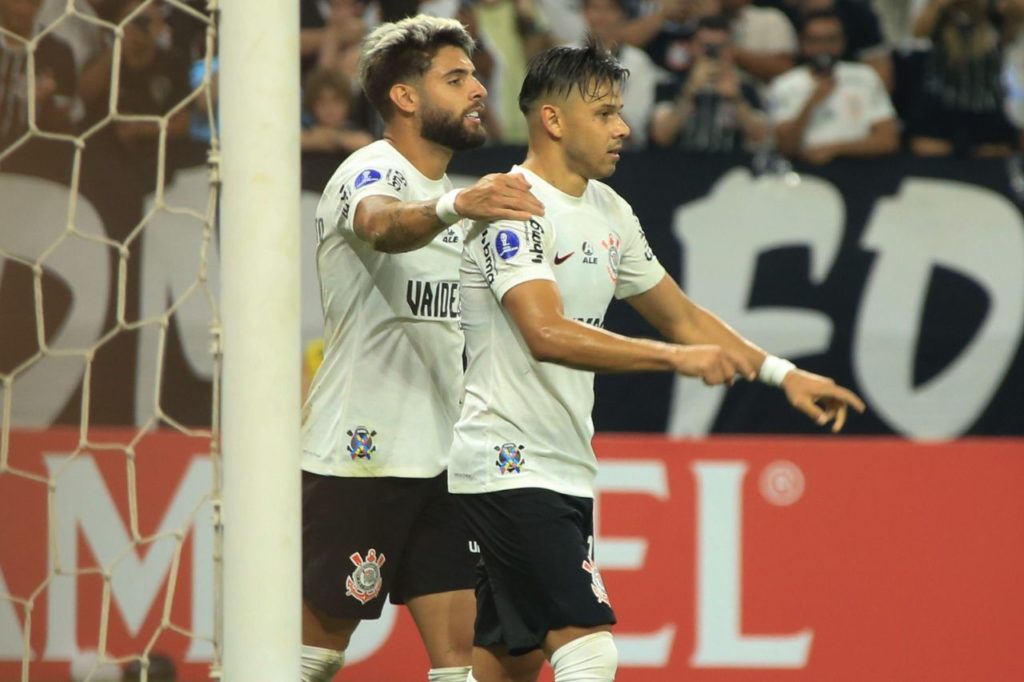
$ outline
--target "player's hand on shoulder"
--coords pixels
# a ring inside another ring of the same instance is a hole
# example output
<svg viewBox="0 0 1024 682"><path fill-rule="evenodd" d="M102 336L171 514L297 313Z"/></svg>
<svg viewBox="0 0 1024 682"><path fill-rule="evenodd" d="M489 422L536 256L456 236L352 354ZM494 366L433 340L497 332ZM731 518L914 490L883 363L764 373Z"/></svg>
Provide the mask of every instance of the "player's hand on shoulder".
<svg viewBox="0 0 1024 682"><path fill-rule="evenodd" d="M459 215L474 220L496 221L504 219L509 220L526 221L535 216L543 216L545 206L530 192L531 186L522 174L511 174L499 173L484 176L474 185L458 193L454 208Z"/></svg>
<svg viewBox="0 0 1024 682"><path fill-rule="evenodd" d="M706 384L710 386L723 384L731 386L738 375L752 381L757 375L757 370L747 358L717 345L694 345L690 346L679 346L676 350L676 371L681 374L701 379Z"/></svg>
<svg viewBox="0 0 1024 682"><path fill-rule="evenodd" d="M806 414L818 424L822 426L832 423L831 432L838 432L843 428L850 407L862 414L865 410L865 405L859 396L848 389L838 385L830 378L796 368L790 371L785 377L781 385L791 405Z"/></svg>

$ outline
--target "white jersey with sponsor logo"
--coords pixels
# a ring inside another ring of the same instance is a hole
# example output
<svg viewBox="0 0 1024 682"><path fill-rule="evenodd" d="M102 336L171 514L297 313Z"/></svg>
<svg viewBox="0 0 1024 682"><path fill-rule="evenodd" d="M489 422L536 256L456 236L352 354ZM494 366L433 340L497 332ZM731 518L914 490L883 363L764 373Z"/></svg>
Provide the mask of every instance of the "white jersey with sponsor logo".
<svg viewBox="0 0 1024 682"><path fill-rule="evenodd" d="M454 423L458 416L463 386L463 338L459 326L458 270L464 234L460 223L439 234L428 246L402 254L381 254L353 233L353 220L358 203L367 196L389 196L405 201L434 200L452 187L447 175L435 181L424 176L387 141L377 141L352 154L336 171L327 185L315 214L318 234L317 262L325 324L324 360L314 379L303 413L303 469L314 473L351 477L391 476L417 478L434 477L445 469Z"/></svg>
<svg viewBox="0 0 1024 682"><path fill-rule="evenodd" d="M649 248L643 231L629 204L604 183L589 181L582 198L565 194L527 170L516 166L512 172L522 172L532 185L532 191L545 206L545 216L522 222L473 223L467 232L461 268L462 315L468 358L465 401L455 431L449 467L449 489L456 493L482 493L512 488L539 487L574 496L592 497L597 464L592 445L593 373L536 361L500 301L510 289L529 280L544 279L558 283L566 317L601 328L610 300L630 297L651 289L666 273Z"/></svg>

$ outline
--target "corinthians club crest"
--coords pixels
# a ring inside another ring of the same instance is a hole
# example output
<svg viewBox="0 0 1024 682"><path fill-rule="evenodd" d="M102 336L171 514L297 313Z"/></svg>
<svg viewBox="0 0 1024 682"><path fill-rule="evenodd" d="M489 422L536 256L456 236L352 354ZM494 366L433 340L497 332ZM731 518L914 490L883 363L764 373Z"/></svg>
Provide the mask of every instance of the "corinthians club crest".
<svg viewBox="0 0 1024 682"><path fill-rule="evenodd" d="M366 553L365 561L358 551L350 555L350 560L356 567L352 574L346 579L346 596L351 596L364 605L379 595L383 583L381 569L386 560L383 554L377 555L375 548L370 548Z"/></svg>
<svg viewBox="0 0 1024 682"><path fill-rule="evenodd" d="M603 603L610 606L609 597L602 578L596 564L589 560L582 561L582 568L588 573L592 575L591 588L598 602Z"/></svg>
<svg viewBox="0 0 1024 682"><path fill-rule="evenodd" d="M353 460L360 458L371 459L371 455L375 453L376 447L373 441L376 431L370 430L363 426L358 426L353 430L347 431L347 435L351 436L350 443L346 448Z"/></svg>
<svg viewBox="0 0 1024 682"><path fill-rule="evenodd" d="M602 240L600 245L608 251L608 261L607 270L610 278L613 283L618 281L621 256L621 242L616 235L610 233L607 240Z"/></svg>
<svg viewBox="0 0 1024 682"><path fill-rule="evenodd" d="M503 475L507 473L521 473L522 468L525 464L525 458L521 452L527 448L523 445L518 445L508 442L500 446L493 447L498 453L498 457L495 464L499 469L499 473Z"/></svg>

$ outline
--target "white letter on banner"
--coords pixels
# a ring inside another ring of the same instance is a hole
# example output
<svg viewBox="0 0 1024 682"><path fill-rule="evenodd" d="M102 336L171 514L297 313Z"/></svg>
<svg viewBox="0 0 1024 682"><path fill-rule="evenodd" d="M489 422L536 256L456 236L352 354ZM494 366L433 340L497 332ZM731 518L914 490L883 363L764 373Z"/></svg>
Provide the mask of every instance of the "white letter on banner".
<svg viewBox="0 0 1024 682"><path fill-rule="evenodd" d="M140 319L151 321L139 329L135 390L135 424L142 425L153 417L157 375L164 358L159 357L161 328L160 320L172 305L180 301L170 324L175 324L183 355L193 373L206 381L212 374L212 357L209 351L211 312L205 294L198 287L203 223L193 215L160 211L155 213L142 233L142 256L140 298ZM316 236L312 229L301 230L302 336L304 343L321 335L323 327L315 260ZM166 204L205 215L209 194L209 177L205 167L179 171L166 190ZM218 244L215 239L210 242L207 257L207 279L214 297L219 297L219 267ZM312 225L319 195L304 191L301 196L302 225ZM155 209L151 195L144 206L147 214Z"/></svg>
<svg viewBox="0 0 1024 682"><path fill-rule="evenodd" d="M664 462L657 460L633 461L602 461L595 481L594 520L598 565L601 570L643 570L648 544L644 537L608 538L600 536L600 502L602 494L615 493L647 494L659 500L668 500L667 474ZM653 633L645 634L633 634L616 631L615 639L619 654L619 661L623 666L640 667L663 667L668 664L676 631L676 626L670 623Z"/></svg>
<svg viewBox="0 0 1024 682"><path fill-rule="evenodd" d="M10 595L2 570L0 570L0 660L21 660L24 646L24 635L20 621L14 607L14 603L3 595Z"/></svg>
<svg viewBox="0 0 1024 682"><path fill-rule="evenodd" d="M158 602L158 596L170 568L176 544L173 532L187 532L193 523L199 526L213 523L208 501L201 502L212 488L212 464L206 456L193 459L167 507L157 532L162 538L142 548L144 558L139 558L140 548L134 547L127 528L92 456L88 455L66 456L49 455L44 458L51 477L60 471L55 497L55 541L57 556L50 556L50 564L55 567L58 559L62 573L54 578L48 589L46 659L68 660L78 653L77 636L78 576L66 574L78 570L78 538L79 530L101 567L112 571L111 584L112 603L116 604L129 634L137 637L144 620ZM212 580L212 547L200 547L198 543L212 541L212 532L195 533L192 539L194 552L193 590L210 595L211 587L201 584ZM192 632L212 638L213 630L213 611L211 601L197 609L193 599ZM192 645L187 658L194 661L202 652L208 657L212 650L207 642ZM206 562L200 572L198 560Z"/></svg>
<svg viewBox="0 0 1024 682"><path fill-rule="evenodd" d="M828 182L805 175L795 186L772 175L754 179L748 170L736 168L721 177L709 195L677 209L672 228L682 248L681 284L691 298L713 311L741 333L776 355L795 357L818 354L828 350L833 332L833 321L822 312L792 307L762 307L751 309L748 304L759 255L776 248L799 246L810 250L810 282L819 284L826 278L838 255L845 221L844 204L839 192ZM667 431L673 435L706 435L711 429L725 394L724 387L708 388L701 383L676 376Z"/></svg>
<svg viewBox="0 0 1024 682"><path fill-rule="evenodd" d="M81 383L86 364L84 350L91 350L104 331L103 327L107 313L112 251L109 246L87 240L75 234L67 234L69 191L64 185L41 179L0 173L0 202L6 222L14 228L4 230L2 247L5 253L35 262L62 238L60 245L46 256L42 266L47 273L61 279L70 290L71 299L65 320L50 320L48 343L51 349L84 351L82 356L43 356L16 378L11 419L14 425L29 427L49 426L58 416ZM103 224L94 208L83 196L78 195L73 221L77 232L95 237L106 236ZM30 314L21 324L39 325L34 314ZM29 299L18 303L31 310L33 301ZM7 260L0 257L0 279ZM0 386L0 401L4 398Z"/></svg>
<svg viewBox="0 0 1024 682"><path fill-rule="evenodd" d="M895 430L912 437L927 439L953 438L966 432L981 414L1002 382L1020 347L1024 325L1024 227L1018 207L999 194L985 188L952 182L914 178L905 181L898 196L880 201L863 236L863 245L878 252L867 282L854 333L854 366L858 383L870 404ZM984 289L991 301L986 317L963 352L947 368L921 386L913 386L913 372L919 346L929 341L921 338L921 320L932 272L942 266L972 280Z"/></svg>
<svg viewBox="0 0 1024 682"><path fill-rule="evenodd" d="M792 635L779 636L753 635L744 636L741 631L742 597L741 563L742 559L742 484L748 466L742 462L696 462L690 464L696 480L698 502L696 632L696 645L691 664L695 667L799 668L806 667L814 631L807 629Z"/></svg>

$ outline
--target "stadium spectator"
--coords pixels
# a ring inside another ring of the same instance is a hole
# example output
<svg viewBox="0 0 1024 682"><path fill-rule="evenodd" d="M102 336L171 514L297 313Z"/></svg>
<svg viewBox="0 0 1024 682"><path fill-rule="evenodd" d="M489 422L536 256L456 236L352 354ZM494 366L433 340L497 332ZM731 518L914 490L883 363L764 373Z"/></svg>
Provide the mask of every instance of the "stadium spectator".
<svg viewBox="0 0 1024 682"><path fill-rule="evenodd" d="M102 126L86 136L82 164L83 187L87 194L103 195L103 189L92 187L90 183L114 183L126 189L109 200L124 203L141 202L143 197L155 191L162 169L165 183L169 182L176 169L197 159L191 155L200 151L189 142L190 111L186 106L168 116L189 93L189 65L182 51L160 48L161 39L166 29L161 9L155 2L145 3L140 0L126 0L117 19L123 29L120 57L116 115L108 121L111 81L112 45L86 67L80 88L86 111L84 126L90 130L103 121ZM166 117L164 166L160 165L161 126L156 120L137 120L137 116ZM129 210L120 204L105 208L119 215L130 215ZM111 227L117 233L126 226Z"/></svg>
<svg viewBox="0 0 1024 682"><path fill-rule="evenodd" d="M479 0L463 5L459 19L472 28L471 33L479 36L478 40L487 47L493 63L486 81L490 104L484 120L493 138L509 144L526 144L526 128L518 109L518 87L525 75L528 62L534 55L555 44L549 25L534 0ZM475 57L478 69L483 70Z"/></svg>
<svg viewBox="0 0 1024 682"><path fill-rule="evenodd" d="M329 12L323 19L324 23L322 28L316 29L318 38L315 60L311 60L310 68L304 70L304 74L313 68L328 69L343 68L350 71L349 76L354 76L354 63L358 61L359 45L367 30L367 23L364 17L367 5L361 0L332 0L329 4ZM304 44L310 45L310 30L303 30L302 35L306 37Z"/></svg>
<svg viewBox="0 0 1024 682"><path fill-rule="evenodd" d="M771 86L771 111L778 149L785 154L815 163L826 163L839 156L875 156L897 152L899 145L898 124L892 104L884 85L874 69L861 63L841 61L845 46L841 20L834 12L826 11L805 15L801 35L801 50L806 63L779 77Z"/></svg>
<svg viewBox="0 0 1024 682"><path fill-rule="evenodd" d="M930 39L932 47L925 61L920 89L908 121L908 137L911 150L916 154L926 156L964 155L973 156L1007 155L1019 146L1019 132L1009 121L1004 111L1004 90L1000 79L1003 65L1003 46L1013 37L1009 29L1016 21L1004 21L1003 10L1016 6L1005 3L990 5L984 0L929 0L914 20L914 36Z"/></svg>
<svg viewBox="0 0 1024 682"><path fill-rule="evenodd" d="M752 6L751 0L721 0L722 11L731 28L733 45L733 57L738 67L766 83L794 66L798 48L797 36L792 26L781 11L773 8Z"/></svg>
<svg viewBox="0 0 1024 682"><path fill-rule="evenodd" d="M884 40L878 15L870 5L862 0L759 0L758 4L776 8L784 12L795 27L799 29L802 15L822 11L834 11L842 22L846 41L846 48L841 58L845 61L860 61L873 67L885 83L888 90L892 91L893 77L893 68L891 52Z"/></svg>
<svg viewBox="0 0 1024 682"><path fill-rule="evenodd" d="M29 79L33 77L29 70L27 43L34 36L39 0L0 0L0 25L16 37L0 33L0 150L5 149L23 136L29 127ZM48 33L34 47L35 71L34 75L35 121L41 131L66 133L71 131L71 110L76 88L76 74L71 50L64 42Z"/></svg>
<svg viewBox="0 0 1024 682"><path fill-rule="evenodd" d="M303 152L330 152L335 166L352 152L372 142L374 138L369 132L358 127L350 118L354 98L351 83L344 74L336 70L315 70L306 78L303 94L305 108L311 116L312 123L301 132L301 144Z"/></svg>
<svg viewBox="0 0 1024 682"><path fill-rule="evenodd" d="M690 45L697 23L701 17L721 14L720 0L657 0L654 5L643 8L632 8L632 12L642 12L634 18L624 23L620 31L621 42L643 48L657 66L671 73L681 74L689 68L691 60Z"/></svg>
<svg viewBox="0 0 1024 682"><path fill-rule="evenodd" d="M40 28L60 22L50 33L64 41L70 48L74 57L77 72L81 72L92 59L103 51L111 32L92 20L114 21L120 4L117 0L73 0L75 15L66 17L68 0L42 0L37 17Z"/></svg>
<svg viewBox="0 0 1024 682"><path fill-rule="evenodd" d="M584 0L583 11L588 30L602 41L629 72L629 77L623 86L623 103L622 116L631 129L631 134L626 143L629 148L641 148L646 146L659 78L659 70L644 51L631 45L619 42L618 29L625 17L624 0ZM525 124L523 117L519 116L520 121Z"/></svg>
<svg viewBox="0 0 1024 682"><path fill-rule="evenodd" d="M190 117L189 135L192 140L204 143L209 143L211 136L209 106L212 102L215 112L219 88L219 58L215 56L210 60L210 100L203 93L195 100ZM189 85L192 90L199 88L206 73L206 59L202 57L194 61L189 71Z"/></svg>
<svg viewBox="0 0 1024 682"><path fill-rule="evenodd" d="M767 139L768 119L760 109L760 100L755 86L746 80L735 64L728 25L719 17L707 17L699 23L693 41L694 65L687 73L662 89L651 126L651 138L658 146L677 146L691 151L728 152L754 147Z"/></svg>

